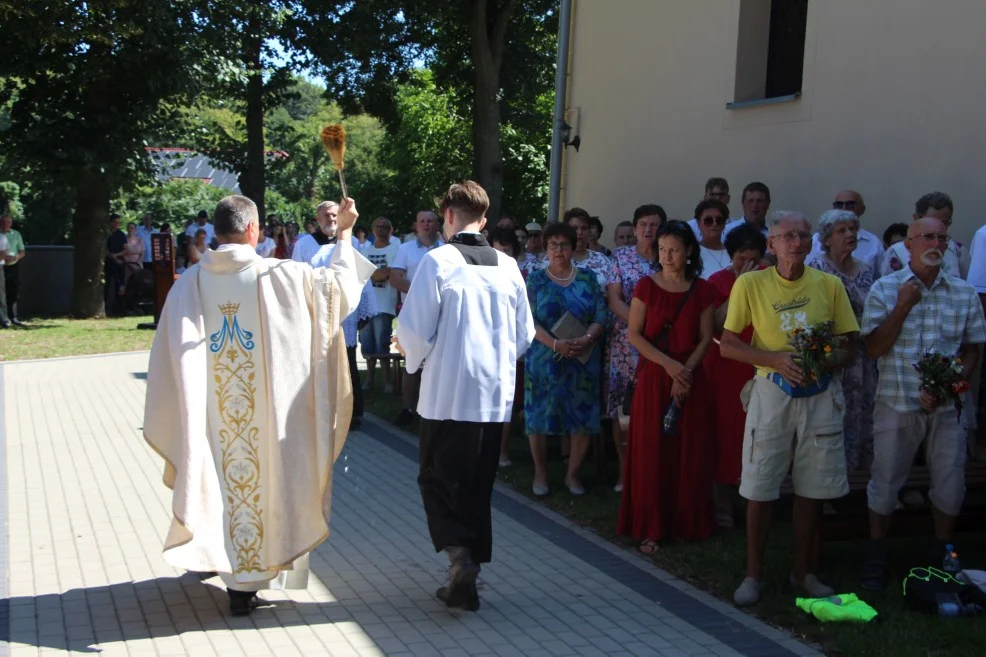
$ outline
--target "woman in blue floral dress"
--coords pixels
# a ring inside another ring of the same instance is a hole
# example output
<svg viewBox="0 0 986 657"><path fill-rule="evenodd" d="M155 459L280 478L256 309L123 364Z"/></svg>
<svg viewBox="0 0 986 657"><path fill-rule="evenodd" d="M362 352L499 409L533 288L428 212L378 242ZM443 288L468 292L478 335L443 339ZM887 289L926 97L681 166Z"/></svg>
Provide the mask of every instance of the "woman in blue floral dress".
<svg viewBox="0 0 986 657"><path fill-rule="evenodd" d="M588 449L590 435L600 432L601 344L596 344L602 336L608 313L604 293L598 282L596 275L571 263L572 251L576 241L575 231L564 223L555 223L546 228L543 238L549 263L546 268L532 272L527 279L528 293L536 327L536 339L526 355L524 405L526 429L535 466L533 493L540 496L548 494L547 463L547 439L549 435L571 436L571 448L565 485L574 496L585 492L579 477L579 471ZM566 340L555 339L550 330L567 312L587 327L585 336ZM592 353L584 365L577 357L587 351Z"/></svg>
<svg viewBox="0 0 986 657"><path fill-rule="evenodd" d="M612 431L619 461L619 479L613 490L622 491L624 463L624 436L619 421L619 415L629 383L635 375L638 363L638 352L629 344L628 329L629 302L632 298L637 283L654 272L657 260L656 237L658 230L666 220L666 214L660 206L649 204L638 207L634 213L633 224L637 245L617 248L613 255L613 280L607 287L608 305L615 318L608 340L606 416L612 419Z"/></svg>
<svg viewBox="0 0 986 657"><path fill-rule="evenodd" d="M874 273L870 266L854 258L852 253L856 246L859 221L854 213L842 210L830 210L822 215L819 222L819 240L822 246L823 254L812 259L808 265L839 278L845 287L857 320L861 321L865 300L874 281ZM868 470L873 459L873 416L877 378L876 363L867 357L861 337L856 347L856 357L853 363L844 367L842 375L843 391L845 399L844 436L847 470L857 470Z"/></svg>

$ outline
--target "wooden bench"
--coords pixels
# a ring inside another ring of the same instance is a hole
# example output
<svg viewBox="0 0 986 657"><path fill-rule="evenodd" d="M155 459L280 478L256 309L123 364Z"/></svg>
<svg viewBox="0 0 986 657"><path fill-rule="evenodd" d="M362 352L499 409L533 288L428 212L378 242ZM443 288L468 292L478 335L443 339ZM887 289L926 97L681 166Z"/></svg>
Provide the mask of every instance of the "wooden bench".
<svg viewBox="0 0 986 657"><path fill-rule="evenodd" d="M404 368L404 356L396 352L389 352L384 354L373 354L365 356L365 360L376 359L382 362L386 361L390 363L391 381L393 385L394 394L398 396L402 395L402 388Z"/></svg>
<svg viewBox="0 0 986 657"><path fill-rule="evenodd" d="M868 512L865 493L869 478L868 470L855 470L848 474L850 492L849 496L830 502L830 509L835 513L826 513L823 519L822 532L826 539L858 539L868 535ZM966 498L955 528L959 531L980 531L986 522L986 463L969 459L966 468ZM929 504L926 500L921 506L909 507L895 511L891 530L894 535L911 534L933 534L933 524ZM918 490L925 494L930 485L930 473L926 465L914 465L902 490ZM781 488L781 496L793 496L793 485L789 474Z"/></svg>

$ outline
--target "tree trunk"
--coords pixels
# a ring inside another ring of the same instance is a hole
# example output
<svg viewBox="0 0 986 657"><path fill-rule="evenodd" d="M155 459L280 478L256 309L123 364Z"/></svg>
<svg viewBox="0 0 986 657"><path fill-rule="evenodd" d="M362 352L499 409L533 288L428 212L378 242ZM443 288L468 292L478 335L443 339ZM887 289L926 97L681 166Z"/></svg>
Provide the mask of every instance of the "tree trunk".
<svg viewBox="0 0 986 657"><path fill-rule="evenodd" d="M246 113L247 148L246 166L239 176L241 192L256 203L261 221L265 220L265 160L264 137L264 85L262 76L261 55L262 40L258 38L250 38L247 42L247 46L244 58L248 74L247 84ZM259 30L252 19L248 24L248 34L258 34Z"/></svg>
<svg viewBox="0 0 986 657"><path fill-rule="evenodd" d="M80 177L76 186L76 205L72 223L72 241L74 245L73 290L70 311L73 316L79 318L105 317L103 272L104 266L105 241L108 234L110 198L110 188L106 180L98 176L85 175Z"/></svg>
<svg viewBox="0 0 986 657"><path fill-rule="evenodd" d="M509 21L516 8L516 0L509 0L499 8L495 16L490 16L488 0L472 0L470 20L471 51L476 76L473 125L474 164L478 181L490 196L490 208L487 214L489 221L496 222L500 217L503 182L503 163L500 136L500 117L498 101L499 81L505 37Z"/></svg>
<svg viewBox="0 0 986 657"><path fill-rule="evenodd" d="M478 180L490 197L490 208L487 215L489 221L495 223L500 216L503 182L503 164L500 137L500 116L496 93L498 86L498 74L490 74L477 67L476 76L476 91L474 102L473 135L474 163Z"/></svg>

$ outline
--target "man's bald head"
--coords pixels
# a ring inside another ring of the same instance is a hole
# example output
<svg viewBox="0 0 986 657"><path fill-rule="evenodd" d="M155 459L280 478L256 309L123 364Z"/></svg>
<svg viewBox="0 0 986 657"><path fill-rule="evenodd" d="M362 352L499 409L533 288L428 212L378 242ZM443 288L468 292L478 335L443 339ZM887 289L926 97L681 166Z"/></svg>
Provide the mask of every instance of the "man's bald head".
<svg viewBox="0 0 986 657"><path fill-rule="evenodd" d="M857 217L861 217L865 211L865 206L863 198L859 192L850 189L846 189L837 194L833 202L833 208L853 212Z"/></svg>

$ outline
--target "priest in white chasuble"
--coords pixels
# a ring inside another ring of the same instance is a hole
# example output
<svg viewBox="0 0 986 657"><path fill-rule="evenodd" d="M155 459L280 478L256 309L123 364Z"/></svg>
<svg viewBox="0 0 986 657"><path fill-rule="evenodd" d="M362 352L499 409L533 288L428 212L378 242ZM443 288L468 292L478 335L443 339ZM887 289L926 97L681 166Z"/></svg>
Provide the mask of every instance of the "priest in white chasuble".
<svg viewBox="0 0 986 657"><path fill-rule="evenodd" d="M376 268L353 249L348 238L358 215L352 198L344 200L337 219L341 240L326 268L262 258L254 251L260 234L256 204L243 196L230 196L219 202L213 219L220 247L207 253L174 284L164 306L150 355L144 423L145 440L165 459L164 483L172 490L172 521L165 541L164 556L171 565L192 571L220 573L229 592L231 613L247 614L256 606L258 589L307 587L307 554L328 537L333 463L342 449L350 421L352 403L349 372L341 322L357 304L362 287Z"/></svg>
<svg viewBox="0 0 986 657"><path fill-rule="evenodd" d="M487 193L474 181L451 185L441 204L447 244L426 254L419 265L399 316L397 336L409 372L423 370L417 411L421 417L419 483L431 538L436 551L446 551L451 564L448 583L437 591L437 597L447 605L474 611L480 607L476 584L481 565L492 559L491 496L498 464L503 423L510 420L514 398L516 363L533 341L535 330L525 285L516 260L492 248L481 234L489 204Z"/></svg>

